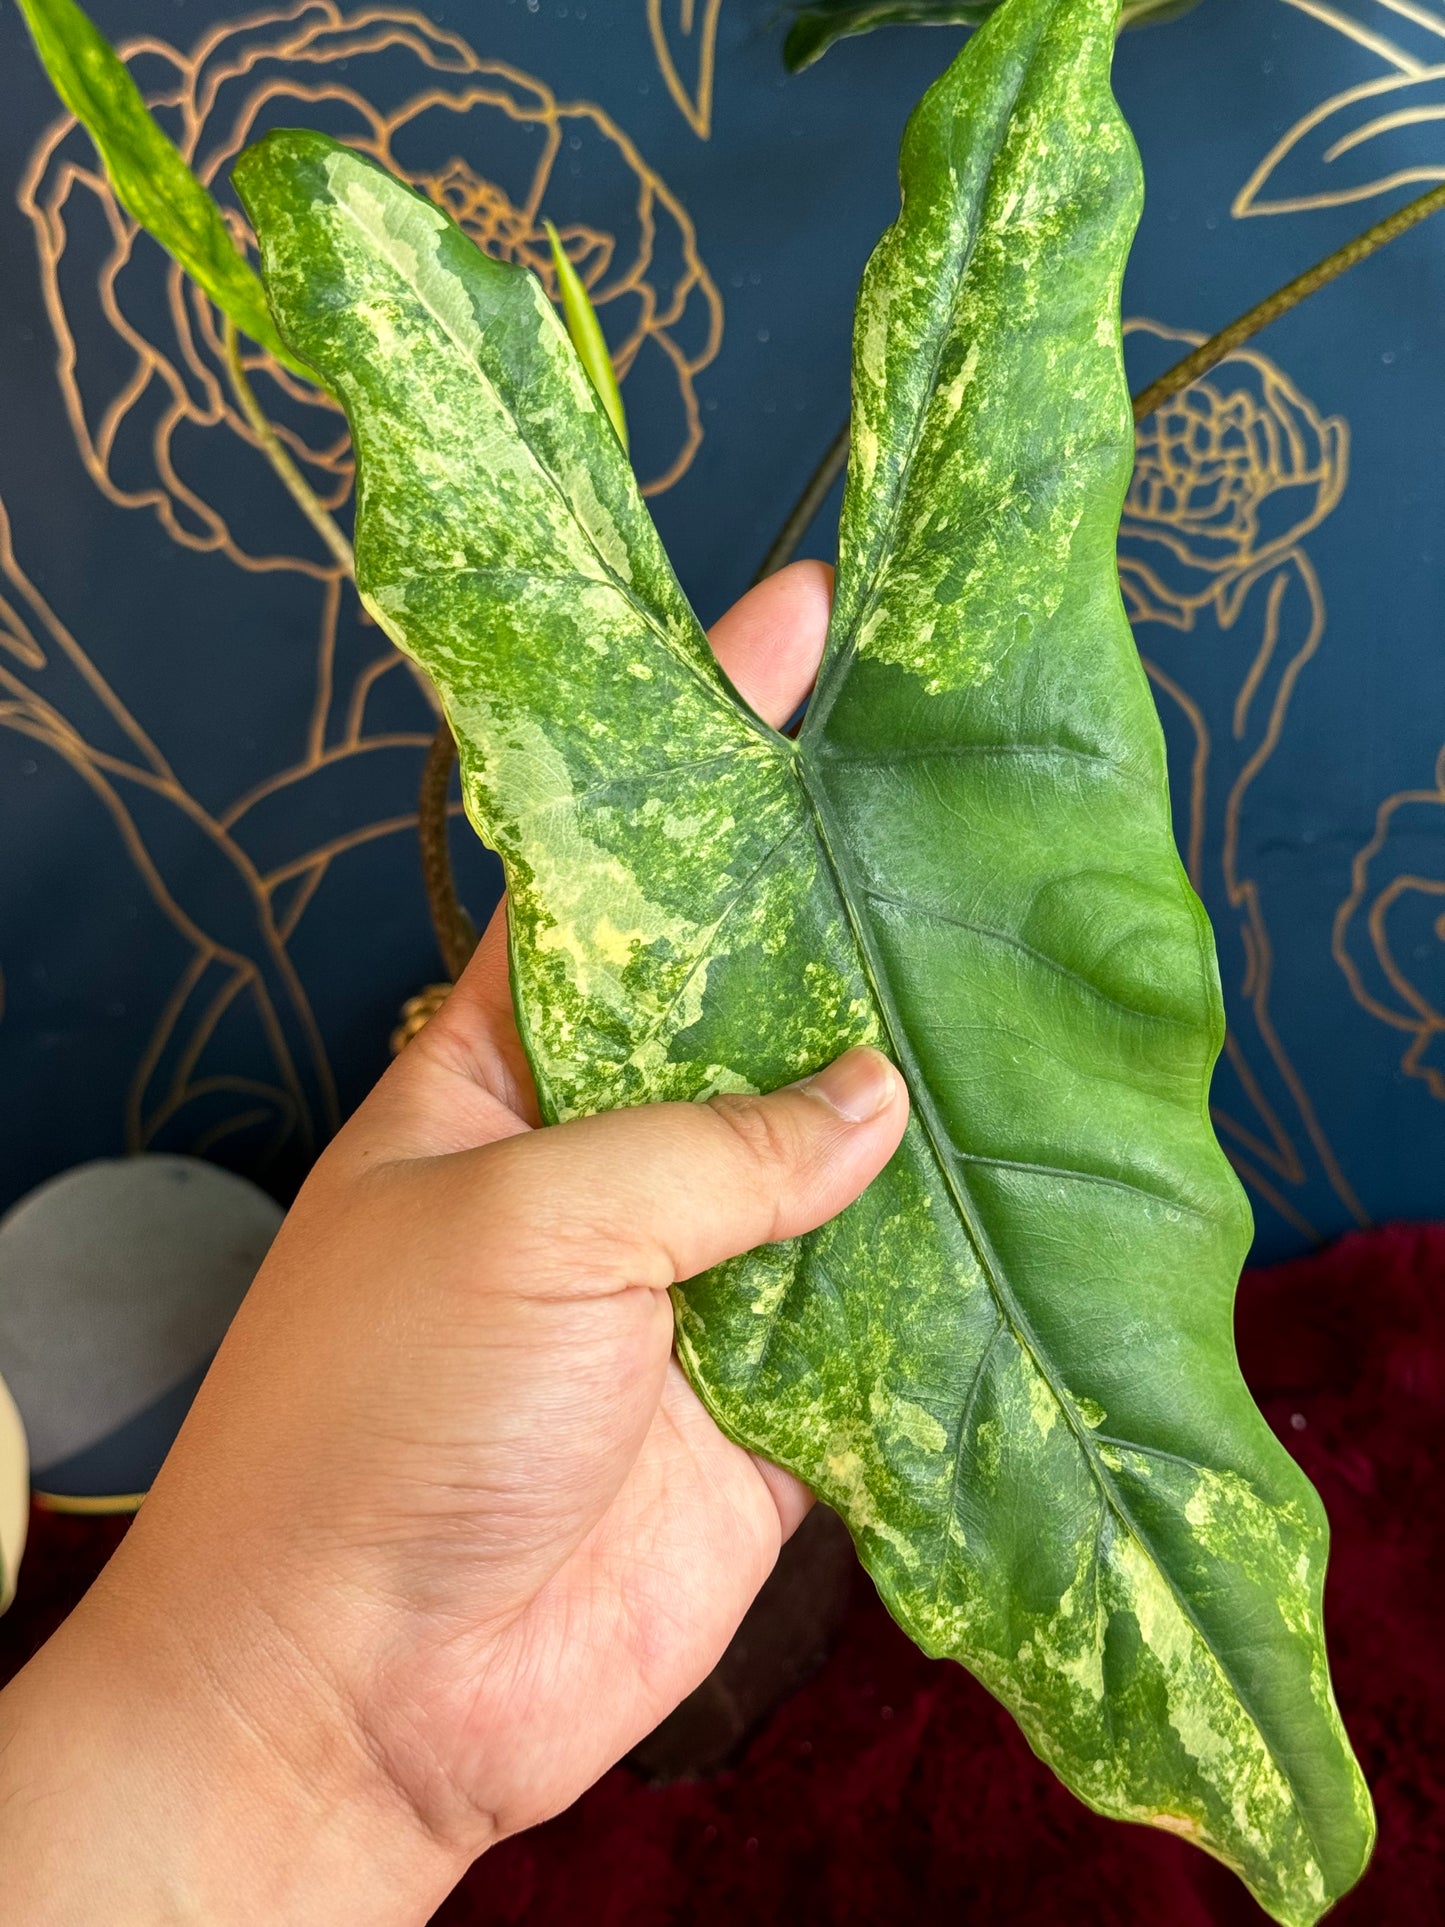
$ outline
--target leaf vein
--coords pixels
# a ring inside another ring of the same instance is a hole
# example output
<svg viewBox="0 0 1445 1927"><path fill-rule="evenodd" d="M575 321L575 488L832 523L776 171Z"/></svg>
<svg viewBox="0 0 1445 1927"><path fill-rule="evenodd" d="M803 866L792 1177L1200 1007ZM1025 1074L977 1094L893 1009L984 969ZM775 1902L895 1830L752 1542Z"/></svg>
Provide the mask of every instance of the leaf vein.
<svg viewBox="0 0 1445 1927"><path fill-rule="evenodd" d="M1015 949L1059 976L1077 984L1097 999L1129 1017L1192 1032L1196 1027L1167 1013L1147 1011L1115 997L1083 974L1030 944L1023 938L1002 928L962 917L939 906L866 887L864 893L870 901L885 905L986 938Z"/></svg>

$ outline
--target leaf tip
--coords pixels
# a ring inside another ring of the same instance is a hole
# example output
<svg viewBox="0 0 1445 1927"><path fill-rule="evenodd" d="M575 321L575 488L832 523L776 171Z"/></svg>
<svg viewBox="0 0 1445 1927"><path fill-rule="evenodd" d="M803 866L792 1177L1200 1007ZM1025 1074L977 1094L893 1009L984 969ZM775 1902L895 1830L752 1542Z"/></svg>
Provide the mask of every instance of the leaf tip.
<svg viewBox="0 0 1445 1927"><path fill-rule="evenodd" d="M611 357L601 326L586 288L564 248L556 225L544 216L543 225L549 241L555 278L569 337L625 453L629 443L625 411Z"/></svg>

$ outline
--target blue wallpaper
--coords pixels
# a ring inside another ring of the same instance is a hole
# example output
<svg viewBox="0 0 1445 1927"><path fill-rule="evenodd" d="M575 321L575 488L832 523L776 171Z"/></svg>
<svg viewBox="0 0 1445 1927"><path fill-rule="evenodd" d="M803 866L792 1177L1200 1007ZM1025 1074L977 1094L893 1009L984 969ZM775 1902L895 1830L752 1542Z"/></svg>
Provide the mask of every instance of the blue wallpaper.
<svg viewBox="0 0 1445 1927"><path fill-rule="evenodd" d="M86 139L59 115L12 8L0 32L0 1205L71 1162L132 1147L197 1152L249 1173L283 1197L382 1066L400 1004L439 974L416 858L415 800L431 713L257 452L224 383L216 317L109 199ZM1145 427L1121 547L1122 581L1169 737L1179 841L1217 929L1232 1032L1214 1093L1221 1136L1252 1191L1262 1256L1282 1255L1370 1219L1438 1216L1445 1189L1445 718L1438 474L1445 430L1445 223L1423 227L1276 327ZM906 111L960 43L957 31L898 29L843 45L803 76L784 74L776 0L434 0L430 10L332 0L234 13L211 0L95 0L94 11L195 163L219 184L239 147L268 124L311 123L356 141L444 200L484 246L546 267L542 219L554 219L591 288L622 368L638 469L685 584L708 620L738 594L846 410L850 306L863 259L896 207L895 154ZM1445 0L1204 0L1192 15L1122 41L1117 86L1146 158L1149 200L1126 290L1131 371L1140 386L1198 338L1445 171ZM340 417L259 359L252 378L315 486L340 506L351 483ZM460 824L454 839L466 899L479 916L496 896L496 868ZM810 548L828 554L836 502L820 514Z"/></svg>

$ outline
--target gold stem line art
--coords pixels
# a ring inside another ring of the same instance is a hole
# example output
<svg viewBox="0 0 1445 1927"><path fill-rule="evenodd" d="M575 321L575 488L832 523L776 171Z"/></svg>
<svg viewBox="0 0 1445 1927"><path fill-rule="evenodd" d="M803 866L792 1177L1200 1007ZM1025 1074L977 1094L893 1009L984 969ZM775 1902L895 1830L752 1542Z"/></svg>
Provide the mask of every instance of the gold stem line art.
<svg viewBox="0 0 1445 1927"><path fill-rule="evenodd" d="M1140 422L1226 359L1265 328L1325 286L1445 207L1445 184L1431 190L1385 218L1300 275L1206 341L1145 389L1134 401L1135 420Z"/></svg>
<svg viewBox="0 0 1445 1927"><path fill-rule="evenodd" d="M0 712L0 724L58 753L92 790L109 814L125 848L157 906L187 942L241 972L252 995L286 1087L304 1120L314 1115L288 1031L288 1018L298 1019L305 1054L319 1073L324 1127L333 1131L340 1120L320 1038L300 985L272 925L259 881L234 846L227 850L219 833L212 840L244 875L258 913L259 955L251 957L211 938L190 912L178 901L163 878L132 812L112 777L130 782L175 806L204 832L207 826L202 813L189 796L99 754L75 735L60 717L32 698L25 714L15 704ZM0 672L0 689L13 683L8 672Z"/></svg>
<svg viewBox="0 0 1445 1927"><path fill-rule="evenodd" d="M1278 1036L1269 1007L1273 983L1273 949L1256 882L1239 871L1242 823L1251 787L1277 749L1299 677L1320 648L1325 628L1324 600L1308 557L1300 549L1285 559L1305 584L1312 611L1308 634L1282 671L1261 739L1226 794L1221 864L1226 900L1240 916L1248 971L1242 989L1259 1035L1288 1092L1333 1192L1358 1225L1369 1223L1368 1216L1346 1176L1321 1125L1301 1077ZM1226 1055L1270 1136L1267 1144L1220 1110L1215 1120L1288 1183L1302 1184L1307 1174L1298 1152L1243 1053L1236 1028L1226 1040ZM1268 591L1265 632L1248 678L1256 686L1278 643L1278 608L1290 580L1279 563L1274 564L1277 574ZM1202 847L1203 831L1191 823L1191 852ZM1152 679L1163 684L1156 664L1148 663Z"/></svg>
<svg viewBox="0 0 1445 1927"><path fill-rule="evenodd" d="M1353 0L1349 10L1328 0L1283 0L1287 4L1350 43L1369 76L1331 95L1303 115L1275 141L1232 201L1234 218L1285 215L1364 202L1402 186L1440 181L1445 174L1445 148L1408 139L1409 131L1441 122L1445 101L1445 7L1436 0ZM1382 62L1386 72L1369 71Z"/></svg>
<svg viewBox="0 0 1445 1927"><path fill-rule="evenodd" d="M1445 22L1430 12L1428 8L1414 0L1379 0L1379 4L1430 33L1445 40Z"/></svg>
<svg viewBox="0 0 1445 1927"><path fill-rule="evenodd" d="M354 576L333 572L324 587L311 718L307 736L307 763L314 764L324 755L327 742L327 731L335 690L337 641L343 594L343 582L350 582L354 590ZM389 666L393 658L385 656L379 659L383 666Z"/></svg>
<svg viewBox="0 0 1445 1927"><path fill-rule="evenodd" d="M277 918L277 928L283 942L289 943L306 910L326 876L330 866L329 857L320 857L296 872L297 885L283 911ZM278 879L271 878L273 889Z"/></svg>
<svg viewBox="0 0 1445 1927"><path fill-rule="evenodd" d="M1325 599L1303 541L1338 505L1348 475L1348 434L1343 421L1321 418L1272 361L1246 348L1139 422L1136 471L1121 529L1121 578L1148 674L1162 703L1184 723L1188 776L1178 828L1188 873L1196 889L1229 907L1238 936L1242 975L1227 986L1231 1020L1223 1051L1249 1112L1240 1117L1218 1099L1211 1112L1233 1163L1259 1199L1302 1236L1318 1241L1313 1208L1301 1208L1312 1165L1352 1221L1368 1221L1273 1019L1274 949L1260 888L1245 859L1250 804L1259 779L1278 751L1301 676L1320 650L1326 627ZM1187 657L1171 647L1167 668L1149 644L1149 625L1203 639L1206 620L1240 663L1221 691L1217 672L1209 714L1192 684ZM1126 332L1197 347L1200 335L1132 321Z"/></svg>
<svg viewBox="0 0 1445 1927"><path fill-rule="evenodd" d="M1331 951L1356 1002L1372 1017L1411 1039L1399 1062L1404 1075L1423 1081L1434 1100L1445 1102L1445 1066L1425 1061L1445 1033L1445 1012L1438 997L1429 997L1399 960L1390 927L1392 915L1413 897L1429 901L1445 898L1445 875L1422 873L1408 859L1419 855L1420 830L1425 828L1432 853L1445 823L1445 750L1437 756L1434 788L1405 789L1385 798L1377 810L1373 836L1352 861L1350 891L1336 911ZM1351 946L1352 928L1358 919L1363 925L1361 949L1396 1002L1389 1002L1368 984L1359 956ZM1411 817L1417 822L1408 853L1390 854L1393 840L1410 836ZM1445 947L1445 916L1435 916L1430 930L1435 943ZM1371 876L1378 864L1388 880L1381 885Z"/></svg>
<svg viewBox="0 0 1445 1927"><path fill-rule="evenodd" d="M225 357L232 389L257 442L279 479L324 543L347 578L355 583L355 557L353 547L287 452L276 429L259 404L244 370L239 333L229 315L224 322ZM439 715L441 705L429 678L408 659L403 659L429 706ZM334 639L336 584L328 584L327 605L323 618ZM329 673L325 673L318 688L318 705L328 707Z"/></svg>
<svg viewBox="0 0 1445 1927"><path fill-rule="evenodd" d="M658 66L672 99L696 135L703 140L710 139L715 72L716 44L721 0L702 0L700 20L697 0L646 0L646 18ZM693 57L696 75L695 85L689 88L679 69L666 14L675 11L677 38Z"/></svg>
<svg viewBox="0 0 1445 1927"><path fill-rule="evenodd" d="M0 725L58 755L102 803L150 899L194 954L141 1067L147 1073L164 1048L167 1026L212 962L230 971L248 991L279 1072L281 1090L303 1136L312 1143L338 1123L336 1095L318 1026L272 917L269 885L226 829L191 796L15 560L9 517L0 503L0 563L15 595L0 602ZM155 834L168 842L182 823L215 864L214 881L248 931L243 947L208 930L206 913L193 906L198 861L188 862L185 893L179 895L154 856L146 821L156 824ZM57 679L79 683L114 730L120 749L95 741L69 720L45 689ZM128 1142L139 1149L152 1129L134 1099L129 1106Z"/></svg>
<svg viewBox="0 0 1445 1927"><path fill-rule="evenodd" d="M1187 873L1196 892L1202 896L1204 888L1203 866L1211 734L1200 705L1152 659L1141 657L1150 681L1175 703L1188 722L1195 745L1191 756L1188 816L1189 830L1185 860Z"/></svg>
<svg viewBox="0 0 1445 1927"><path fill-rule="evenodd" d="M358 757L394 749L426 750L432 742L431 736L415 732L398 731L373 736L322 751L306 761L303 774L310 774L350 762ZM287 769L262 779L217 816L221 826L229 832L259 804L293 786L299 773L294 769Z"/></svg>
<svg viewBox="0 0 1445 1927"><path fill-rule="evenodd" d="M1194 744L1190 766L1186 870L1197 893L1206 889L1203 864L1208 773L1212 745L1208 724L1200 706L1179 683L1147 656L1141 660L1152 683L1179 709L1189 725ZM1249 1066L1233 1030L1226 1035L1225 1054L1270 1135L1267 1143L1218 1106L1210 1106L1216 1127L1252 1153L1288 1182L1300 1184L1306 1176L1305 1168L1282 1123ZM1257 1012L1261 993L1267 1003L1268 979L1261 979L1258 948L1247 929L1244 933L1248 964L1242 992ZM1231 1146L1230 1154L1241 1174L1279 1210L1282 1196L1269 1187ZM1280 1211L1287 1221L1318 1243L1318 1233L1292 1206ZM1258 657L1249 679L1257 685ZM1272 639L1267 637L1261 656L1272 650ZM1237 798L1236 817L1244 799Z"/></svg>
<svg viewBox="0 0 1445 1927"><path fill-rule="evenodd" d="M283 446L278 434L260 406L242 366L239 337L234 321L228 315L224 322L225 359L233 392L262 452L293 499L342 570L355 580L355 558L351 543L321 503Z"/></svg>
<svg viewBox="0 0 1445 1927"><path fill-rule="evenodd" d="M1267 1012L1272 970L1272 952L1252 885L1241 887L1238 876L1239 826L1249 785L1277 744L1297 676L1318 647L1324 631L1323 599L1317 598L1308 641L1291 666L1293 673L1282 679L1264 742L1236 783L1227 800L1225 856L1226 885L1233 907L1245 909L1248 920L1242 931L1247 969L1240 991L1251 1003L1258 1025L1283 1073L1286 1061ZM1307 1175L1304 1164L1245 1057L1235 1032L1226 1037L1225 1054L1270 1136L1267 1143L1222 1111L1214 1111L1216 1121L1236 1142L1290 1183L1301 1184ZM1235 704L1233 736L1240 741L1244 737L1251 702L1275 656L1279 638L1281 608L1292 577L1281 568L1268 583L1264 637ZM1338 1195L1355 1199L1319 1129L1303 1087L1293 1087L1285 1078ZM1356 1201L1347 1206L1361 1223L1364 1217ZM1289 1220L1299 1228L1308 1222L1297 1215Z"/></svg>
<svg viewBox="0 0 1445 1927"><path fill-rule="evenodd" d="M1341 33L1365 49L1380 56L1401 72L1414 75L1424 71L1424 65L1383 34L1368 28L1325 0L1285 0L1285 4ZM1382 4L1389 7L1392 0L1382 0ZM1395 8L1403 13L1405 9Z"/></svg>

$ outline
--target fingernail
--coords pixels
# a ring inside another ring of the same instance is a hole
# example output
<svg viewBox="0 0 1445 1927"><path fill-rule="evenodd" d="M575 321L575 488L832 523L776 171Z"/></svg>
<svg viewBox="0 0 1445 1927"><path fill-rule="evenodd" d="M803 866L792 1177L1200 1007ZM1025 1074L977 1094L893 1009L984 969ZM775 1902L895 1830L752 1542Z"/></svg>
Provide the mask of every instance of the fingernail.
<svg viewBox="0 0 1445 1927"><path fill-rule="evenodd" d="M798 1087L823 1099L839 1115L851 1123L862 1123L875 1117L890 1105L897 1092L898 1073L882 1054L870 1048L861 1047L851 1050L829 1067L802 1082Z"/></svg>

